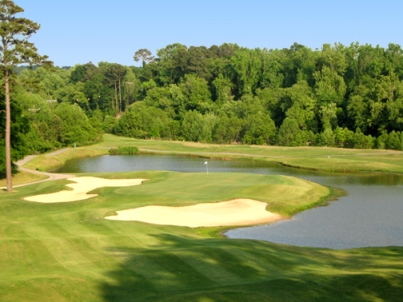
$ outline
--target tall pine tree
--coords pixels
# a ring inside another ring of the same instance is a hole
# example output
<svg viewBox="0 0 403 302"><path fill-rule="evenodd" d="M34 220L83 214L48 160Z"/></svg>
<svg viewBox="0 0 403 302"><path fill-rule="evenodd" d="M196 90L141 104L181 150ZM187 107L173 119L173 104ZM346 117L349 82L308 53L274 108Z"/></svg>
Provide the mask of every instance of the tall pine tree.
<svg viewBox="0 0 403 302"><path fill-rule="evenodd" d="M25 11L11 0L0 0L0 35L1 39L0 52L0 68L4 75L5 109L6 120L5 129L5 158L7 185L7 191L10 192L13 190L12 181L11 158L11 117L10 94L10 78L13 67L22 64L27 63L31 65L35 64L48 63L47 56L41 56L37 53L37 49L32 42L31 44L28 40L32 34L39 30L40 25L32 21L25 18L20 18L15 16Z"/></svg>

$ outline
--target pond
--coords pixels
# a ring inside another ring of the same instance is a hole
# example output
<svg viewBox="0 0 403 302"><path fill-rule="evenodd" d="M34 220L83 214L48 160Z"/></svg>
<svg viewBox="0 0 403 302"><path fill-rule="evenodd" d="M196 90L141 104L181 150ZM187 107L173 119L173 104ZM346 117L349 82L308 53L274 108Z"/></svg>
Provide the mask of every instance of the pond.
<svg viewBox="0 0 403 302"><path fill-rule="evenodd" d="M181 156L159 155L108 156L86 158L69 161L59 172L67 173L90 172L115 172L153 170L163 170L185 172L197 172L212 173L229 172L288 175L310 180L324 185L342 188L348 192L348 196L341 198L325 207L319 207L299 213L289 220L277 222L273 224L234 229L226 232L226 236L230 238L255 239L292 245L341 249L360 247L381 246L403 246L403 200L403 176L387 174L350 174L326 173L290 168L271 163L249 160L207 160L202 158Z"/></svg>

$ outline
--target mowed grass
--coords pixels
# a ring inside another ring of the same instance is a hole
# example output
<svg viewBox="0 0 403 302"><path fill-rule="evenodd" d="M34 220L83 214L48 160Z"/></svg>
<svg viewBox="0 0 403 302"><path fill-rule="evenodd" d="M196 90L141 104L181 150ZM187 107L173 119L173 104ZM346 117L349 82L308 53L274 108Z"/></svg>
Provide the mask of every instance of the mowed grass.
<svg viewBox="0 0 403 302"><path fill-rule="evenodd" d="M275 209L285 215L324 201L333 194L330 190L313 183L289 177L263 175L184 173L147 171L133 173L105 173L93 175L108 178L143 178L150 179L140 186L97 189L98 197L79 202L52 204L43 204L24 201L23 197L62 190L69 181L63 180L41 183L19 188L13 193L0 192L0 301L239 301L401 301L403 294L403 248L370 248L338 251L332 250L295 247L250 240L231 240L219 237L220 228L194 229L183 227L153 225L137 222L108 221L102 218L118 210L153 204L180 206L204 202L214 202L236 198L252 198L268 202L268 210Z"/></svg>

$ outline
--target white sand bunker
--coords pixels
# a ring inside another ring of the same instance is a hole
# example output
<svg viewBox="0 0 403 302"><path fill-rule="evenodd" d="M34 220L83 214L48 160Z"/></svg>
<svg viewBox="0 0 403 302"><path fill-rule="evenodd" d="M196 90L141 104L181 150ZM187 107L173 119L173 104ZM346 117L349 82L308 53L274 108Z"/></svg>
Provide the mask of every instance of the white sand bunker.
<svg viewBox="0 0 403 302"><path fill-rule="evenodd" d="M185 226L193 228L201 227L254 225L273 222L285 218L280 215L266 211L267 203L248 199L237 199L235 200L217 203L200 204L182 207L149 206L133 209L118 211L116 216L110 216L105 218L110 220L131 221L139 221L153 224L166 225Z"/></svg>
<svg viewBox="0 0 403 302"><path fill-rule="evenodd" d="M42 203L54 203L69 202L83 200L98 196L98 194L87 194L88 192L98 188L105 187L123 187L130 186L139 185L147 179L106 179L94 177L73 177L67 179L76 183L66 185L74 190L66 190L54 193L32 196L24 198L25 200L30 201Z"/></svg>

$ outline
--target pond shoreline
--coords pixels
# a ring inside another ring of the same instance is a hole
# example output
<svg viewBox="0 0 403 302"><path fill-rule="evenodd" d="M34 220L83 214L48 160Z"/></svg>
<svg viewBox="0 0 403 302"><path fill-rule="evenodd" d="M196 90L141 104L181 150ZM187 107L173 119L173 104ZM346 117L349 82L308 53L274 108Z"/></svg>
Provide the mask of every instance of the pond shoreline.
<svg viewBox="0 0 403 302"><path fill-rule="evenodd" d="M309 220L318 225L309 231L305 230L306 226L297 228L290 233L298 233L303 230L306 238L316 238L315 233L329 227L330 231L341 228L342 232L350 233L353 228L361 229L361 226L354 226L354 223L371 224L365 228L371 229L374 234L381 232L387 232L388 225L393 222L393 228L401 229L401 219L395 217L397 213L403 211L399 207L401 203L395 201L400 200L401 193L395 194L394 191L399 191L403 182L403 176L381 173L330 173L296 169L260 160L238 160L224 161L209 159L208 164L211 175L220 175L221 172L281 175L291 176L325 186L331 190L321 201L306 203L304 207L288 207L287 212L281 211L275 207L268 206L268 211L285 215L293 218L268 226L286 225L300 223L307 224ZM82 165L82 173L95 173L94 167L111 175L116 171L136 171L155 170L199 173L202 178L207 172L204 158L184 156L162 155L141 155L133 156L108 156L77 160L71 163ZM228 228L219 228L215 230L205 231L220 237ZM379 242L383 240L382 235L369 238L369 241ZM300 221L307 214L316 216L315 212L319 213L317 218L310 218ZM343 234L341 240L346 242L350 235ZM346 206L347 214L340 209L339 204ZM251 195L245 194L241 197L253 199L253 191ZM393 241L393 245L400 245L401 239ZM391 238L400 238L401 235L395 233ZM372 213L367 211L368 206L373 208ZM382 218L383 213L388 213L389 217ZM378 246L378 243L367 243L371 246ZM276 242L278 241L266 239L267 241ZM336 233L335 238L342 235ZM327 217L321 221L320 217ZM335 203L330 201L337 199ZM397 210L391 210L397 206ZM335 210L339 212L331 214ZM106 168L104 164L112 169ZM252 237L245 237L252 240Z"/></svg>

